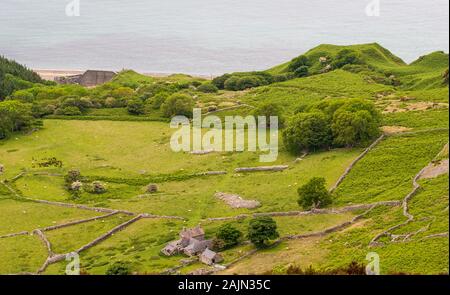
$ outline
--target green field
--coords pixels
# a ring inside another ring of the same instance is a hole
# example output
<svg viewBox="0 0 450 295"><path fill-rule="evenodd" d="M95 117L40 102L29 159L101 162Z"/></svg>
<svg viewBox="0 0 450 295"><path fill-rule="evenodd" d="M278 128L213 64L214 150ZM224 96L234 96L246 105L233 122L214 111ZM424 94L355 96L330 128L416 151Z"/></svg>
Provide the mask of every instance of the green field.
<svg viewBox="0 0 450 295"><path fill-rule="evenodd" d="M77 87L36 85L26 90L32 93L34 103L64 104L65 95L82 93L80 100L88 97L93 105L77 115L51 113L41 117L42 127L15 133L0 140L0 163L4 169L0 174L0 274L36 273L48 256L46 246L34 230L89 219L85 222L43 232L55 254L65 254L75 251L140 214L153 215L127 225L80 254L81 271L86 274L105 274L114 262L129 262L133 274L188 273L196 270L213 268L196 261L183 265L186 255L164 256L160 251L167 243L176 239L183 227L203 226L207 238L214 238L221 225L230 224L244 233L241 243L222 252L226 269L219 272L225 274L285 273L290 266L328 270L344 267L353 261L364 264L368 253L375 252L380 256L381 273L448 274L448 170L428 179L419 179L420 188L407 203L414 219L379 239L378 244L370 243L377 235L406 220L401 203L412 190L414 177L429 163L439 164L448 158L448 151L440 152L449 141L448 84L442 83L442 74L448 66L448 56L440 51L427 55L408 65L378 44L350 46L322 45L304 54L312 61L309 76L290 79L240 91L222 90L210 93L198 91L197 87L207 81L185 75L174 75L163 78L147 77L131 71L123 71L110 83L89 90ZM279 105L284 117L289 118L302 107L326 101L359 98L374 104L382 116L381 125L398 131L389 133L350 169L332 195L330 210L319 214L294 215L291 211L304 211L299 205L297 189L314 177L325 177L326 187L330 189L368 145L352 145L319 149L302 157L288 152L279 133L279 155L274 163L259 162L260 152L214 152L202 155L172 151L169 140L174 132L162 110L154 108L152 100L158 87L166 92L191 96L196 106L219 117L253 114L254 109L269 102ZM270 248L256 251L245 235L253 213L284 213L288 216L274 216L280 237ZM65 176L70 169L79 169L83 187L97 180L105 184L106 192L95 194L85 189L75 198L65 185ZM335 58L342 49L350 49L357 53L361 63L321 73L320 57ZM119 100L128 95L145 101L145 113L132 115L126 105L103 107L110 95ZM214 196L218 192L237 194L244 199L258 201L261 205L255 209L233 208ZM288 164L287 170L277 172L236 173L235 168ZM373 204L385 201L399 201L395 206L377 205L370 209L338 211L348 206ZM43 274L64 274L67 262L63 261L48 265ZM289 67L289 62L265 71L271 75L285 74ZM62 165L38 166L50 158L56 159ZM157 193L145 192L149 183L157 185ZM223 171L227 174L203 175L212 171ZM91 207L101 207L103 212L95 211ZM250 252L244 260L235 261ZM396 111L388 111L394 105Z"/></svg>

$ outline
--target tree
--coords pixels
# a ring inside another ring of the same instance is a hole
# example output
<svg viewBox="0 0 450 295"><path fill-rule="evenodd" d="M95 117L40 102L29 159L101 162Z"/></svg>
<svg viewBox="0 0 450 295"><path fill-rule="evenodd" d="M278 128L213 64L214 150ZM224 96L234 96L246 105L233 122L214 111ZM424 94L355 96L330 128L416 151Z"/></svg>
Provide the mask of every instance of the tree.
<svg viewBox="0 0 450 295"><path fill-rule="evenodd" d="M248 230L248 237L251 242L258 248L263 248L267 245L268 241L275 239L279 237L279 233L277 231L277 225L275 221L271 217L267 216L260 216L262 217L257 217L250 220Z"/></svg>
<svg viewBox="0 0 450 295"><path fill-rule="evenodd" d="M225 87L225 82L232 76L229 74L224 74L224 75L217 77L212 80L212 84L213 84L219 89L224 89Z"/></svg>
<svg viewBox="0 0 450 295"><path fill-rule="evenodd" d="M125 262L118 261L109 266L106 272L106 275L130 275L131 273L131 268L129 263Z"/></svg>
<svg viewBox="0 0 450 295"><path fill-rule="evenodd" d="M284 121L283 112L280 106L277 104L271 102L267 102L258 106L253 112L254 116L262 116L266 118L266 127L270 127L270 117L273 116L278 117L278 122L279 126L283 126L284 125Z"/></svg>
<svg viewBox="0 0 450 295"><path fill-rule="evenodd" d="M303 77L308 76L309 72L309 68L306 66L301 66L295 70L294 73L296 77Z"/></svg>
<svg viewBox="0 0 450 295"><path fill-rule="evenodd" d="M361 63L361 61L358 55L355 51L348 49L344 49L340 51L339 51L332 64L332 67L336 69L341 68L346 65L351 64L357 64Z"/></svg>
<svg viewBox="0 0 450 295"><path fill-rule="evenodd" d="M230 224L223 224L218 230L216 234L216 239L223 241L223 247L224 249L229 248L238 244L242 236L242 232L237 229Z"/></svg>
<svg viewBox="0 0 450 295"><path fill-rule="evenodd" d="M192 117L193 113L193 109L195 105L194 100L190 96L183 94L173 94L165 101L161 107L163 112L166 117L171 117L177 115L181 115L189 117Z"/></svg>
<svg viewBox="0 0 450 295"><path fill-rule="evenodd" d="M333 121L331 127L333 134L333 143L336 145L350 147L359 144L363 144L368 142L380 134L379 127L379 122L366 110L360 110L352 113L344 108L337 111L336 112L333 117Z"/></svg>
<svg viewBox="0 0 450 295"><path fill-rule="evenodd" d="M326 188L325 184L326 182L324 178L314 177L305 184L298 189L298 196L299 194L298 204L305 209L310 210L312 207L317 208L325 207L332 203L332 199L331 195Z"/></svg>
<svg viewBox="0 0 450 295"><path fill-rule="evenodd" d="M134 99L130 101L129 101L127 105L127 110L129 114L136 115L141 115L145 113L144 103L139 99Z"/></svg>
<svg viewBox="0 0 450 295"><path fill-rule="evenodd" d="M310 63L308 57L304 55L300 55L299 57L294 58L291 62L288 67L288 69L290 72L294 72L299 68L303 66L307 66L306 67L310 66Z"/></svg>
<svg viewBox="0 0 450 295"><path fill-rule="evenodd" d="M214 84L210 83L204 83L199 86L198 86L197 90L204 93L217 93L218 91L218 89Z"/></svg>
<svg viewBox="0 0 450 295"><path fill-rule="evenodd" d="M160 109L163 103L165 102L169 95L165 92L160 92L152 97L151 99L150 97L149 103L150 103L152 108L155 109Z"/></svg>
<svg viewBox="0 0 450 295"><path fill-rule="evenodd" d="M31 128L37 126L39 121L36 120L32 115L31 105L22 103L18 101L6 101L0 102L0 139L6 138L13 132L26 130Z"/></svg>
<svg viewBox="0 0 450 295"><path fill-rule="evenodd" d="M295 115L288 123L283 133L283 140L285 145L288 150L296 154L302 151L309 150L313 150L325 148L329 146L331 142L331 132L327 118L324 114L318 111L310 113L300 113Z"/></svg>

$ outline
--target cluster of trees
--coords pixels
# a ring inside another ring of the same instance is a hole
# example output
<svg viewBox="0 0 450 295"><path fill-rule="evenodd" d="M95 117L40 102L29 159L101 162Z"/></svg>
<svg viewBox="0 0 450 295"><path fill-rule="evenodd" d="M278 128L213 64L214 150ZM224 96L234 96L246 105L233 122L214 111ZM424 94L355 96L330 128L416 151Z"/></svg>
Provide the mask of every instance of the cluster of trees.
<svg viewBox="0 0 450 295"><path fill-rule="evenodd" d="M277 231L277 225L275 221L271 217L267 216L263 216L259 217L256 217L250 220L247 231L248 231L247 238L258 248L263 248L267 246L271 240L273 240L279 237L279 233ZM230 248L236 245L241 241L243 237L243 233L231 224L224 224L217 230L216 235L213 241L214 247L218 251Z"/></svg>
<svg viewBox="0 0 450 295"><path fill-rule="evenodd" d="M201 83L197 81L193 81L189 83L169 83L164 81L144 84L137 86L133 84L119 83L112 81L92 89L88 89L78 85L62 85L46 86L34 84L29 88L16 91L6 99L30 104L33 116L38 117L43 117L49 115L60 115L73 116L82 115L86 113L88 109L103 108L126 108L129 114L134 115L142 115L150 112L153 110L161 110L168 117L175 114L189 115L188 106L192 114L193 99L188 94L181 94L183 90L197 86L199 91L207 93L217 91L217 88L211 83ZM135 89L129 86L137 87Z"/></svg>
<svg viewBox="0 0 450 295"><path fill-rule="evenodd" d="M41 125L41 122L32 116L31 106L17 101L0 101L0 139L8 138L13 132L22 131L26 131Z"/></svg>
<svg viewBox="0 0 450 295"><path fill-rule="evenodd" d="M381 122L381 115L372 102L360 99L342 99L338 100L324 100L316 104L300 107L297 112L288 122L286 127L283 131L283 140L287 149L294 153L298 153L306 151L313 151L333 147L350 147L367 143L377 137L380 133L379 127Z"/></svg>
<svg viewBox="0 0 450 295"><path fill-rule="evenodd" d="M38 74L12 60L7 59L0 55L0 100L4 99L11 94L16 90L32 87L33 83L40 83L44 84L47 83L43 81Z"/></svg>
<svg viewBox="0 0 450 295"><path fill-rule="evenodd" d="M242 90L255 87L262 86L270 84L274 82L274 77L270 74L266 72L249 72L247 73L241 73L225 74L221 76L214 78L212 82L218 89L223 89L235 91Z"/></svg>

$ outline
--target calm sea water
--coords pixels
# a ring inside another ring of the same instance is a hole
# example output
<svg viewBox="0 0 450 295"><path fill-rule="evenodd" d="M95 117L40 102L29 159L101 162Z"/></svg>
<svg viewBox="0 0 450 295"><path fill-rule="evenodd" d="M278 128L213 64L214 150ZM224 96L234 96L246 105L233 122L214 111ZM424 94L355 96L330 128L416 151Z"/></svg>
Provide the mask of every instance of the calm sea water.
<svg viewBox="0 0 450 295"><path fill-rule="evenodd" d="M70 17L66 15L66 5L74 0L0 0L0 53L35 68L48 69L85 69L89 68L118 70L126 67L149 72L179 72L203 74L217 74L225 72L264 69L290 59L321 43L348 44L378 42L408 62L423 54L438 50L449 51L449 0L380 0L380 15L369 17L365 11L366 5L374 0L150 0L80 0L80 16Z"/></svg>

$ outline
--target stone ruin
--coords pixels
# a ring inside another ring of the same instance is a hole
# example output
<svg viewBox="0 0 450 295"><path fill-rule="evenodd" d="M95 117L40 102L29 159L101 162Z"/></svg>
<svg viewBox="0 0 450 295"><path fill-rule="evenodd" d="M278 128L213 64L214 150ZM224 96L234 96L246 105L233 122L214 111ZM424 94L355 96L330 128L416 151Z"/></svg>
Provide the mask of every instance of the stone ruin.
<svg viewBox="0 0 450 295"><path fill-rule="evenodd" d="M97 86L98 85L103 84L112 80L116 75L116 73L111 71L88 70L83 74L68 76L61 77L57 77L54 79L56 83L63 84L78 84L82 86L89 87Z"/></svg>
<svg viewBox="0 0 450 295"><path fill-rule="evenodd" d="M168 243L161 251L164 255L168 256L172 256L181 253L191 257L199 255L200 261L207 264L214 263L218 263L222 257L215 252L209 249L212 247L212 240L206 240L204 230L199 226L189 229L183 228L179 235L180 239Z"/></svg>

